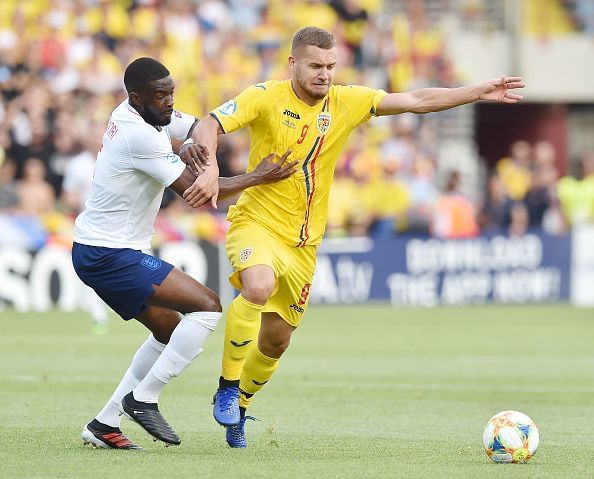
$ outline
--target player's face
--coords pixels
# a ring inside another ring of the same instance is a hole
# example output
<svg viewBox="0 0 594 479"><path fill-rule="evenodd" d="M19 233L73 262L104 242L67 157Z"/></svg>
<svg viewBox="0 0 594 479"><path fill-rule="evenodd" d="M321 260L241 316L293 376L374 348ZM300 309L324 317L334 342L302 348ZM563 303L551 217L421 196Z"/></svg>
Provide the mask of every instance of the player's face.
<svg viewBox="0 0 594 479"><path fill-rule="evenodd" d="M168 125L171 121L171 116L173 112L174 99L173 98L175 84L172 77L168 76L162 79L149 82L149 86L141 97L142 105L142 110L141 115L147 123L156 126L163 126Z"/></svg>
<svg viewBox="0 0 594 479"><path fill-rule="evenodd" d="M307 45L299 50L289 57L289 65L292 72L292 80L298 92L307 95L310 99L319 100L326 96L334 80L336 63L336 47L327 50L311 45Z"/></svg>

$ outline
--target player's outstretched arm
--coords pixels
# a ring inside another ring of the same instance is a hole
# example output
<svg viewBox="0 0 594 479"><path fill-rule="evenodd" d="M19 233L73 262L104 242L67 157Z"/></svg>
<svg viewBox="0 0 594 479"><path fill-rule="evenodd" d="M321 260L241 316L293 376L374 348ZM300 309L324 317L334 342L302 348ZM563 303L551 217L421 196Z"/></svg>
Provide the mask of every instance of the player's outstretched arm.
<svg viewBox="0 0 594 479"><path fill-rule="evenodd" d="M275 154L271 154L264 158L251 172L229 178L223 177L218 177L218 185L219 197L224 198L232 196L250 187L282 180L292 175L296 171L299 160L291 161L287 161L292 150L288 150L276 162L275 160L279 157ZM169 186L179 195L183 197L184 193L195 181L200 176L199 172L187 165L180 177Z"/></svg>
<svg viewBox="0 0 594 479"><path fill-rule="evenodd" d="M410 112L419 114L439 111L478 101L482 100L503 103L516 103L524 97L514 94L510 90L526 87L521 77L512 77L502 76L501 78L484 82L480 84L456 88L425 88L403 93L394 93L386 95L380 103L377 109L378 116Z"/></svg>

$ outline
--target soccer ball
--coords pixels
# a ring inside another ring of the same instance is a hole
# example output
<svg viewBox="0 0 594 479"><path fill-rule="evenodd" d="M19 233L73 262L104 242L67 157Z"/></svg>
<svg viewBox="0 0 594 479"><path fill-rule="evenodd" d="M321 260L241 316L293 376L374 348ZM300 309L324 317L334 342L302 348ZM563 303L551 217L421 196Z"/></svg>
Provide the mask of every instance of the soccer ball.
<svg viewBox="0 0 594 479"><path fill-rule="evenodd" d="M489 458L495 462L500 463L510 463L527 462L534 454L539 444L539 432L534 422L526 415L517 411L504 411L497 414L490 419L485 428L483 435L483 445Z"/></svg>

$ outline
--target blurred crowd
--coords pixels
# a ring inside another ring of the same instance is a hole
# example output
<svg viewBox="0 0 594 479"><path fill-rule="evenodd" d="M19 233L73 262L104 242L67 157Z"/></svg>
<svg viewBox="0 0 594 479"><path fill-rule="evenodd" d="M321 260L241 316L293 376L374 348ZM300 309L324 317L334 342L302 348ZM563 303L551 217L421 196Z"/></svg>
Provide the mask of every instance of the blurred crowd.
<svg viewBox="0 0 594 479"><path fill-rule="evenodd" d="M110 111L126 97L122 81L123 70L132 59L146 55L156 57L168 66L176 81L176 108L200 117L255 82L287 77L286 63L292 32L316 19L315 24L334 32L338 40L339 64L336 83L357 83L396 92L425 86L458 86L460 77L446 51L445 36L439 24L429 21L428 8L438 0L184 0L1 0L0 9L0 243L12 242L34 248L51 241L70 243L73 218L81 210L88 195L96 155ZM462 194L460 171L451 171L440 185L435 181L438 158L437 134L431 117L404 116L377 119L356 130L338 165L330 202L328 235L375 235L416 233L447 237L470 236L496 228L512 232L543 225L558 233L582 218L594 219L592 211L580 211L578 197L587 193L594 172L589 154L584 155L584 179L559 178L546 143L517 142L489 178L485 205ZM156 227L156 242L198 237L221 242L227 227L224 217L225 203L215 212L205 208L192 212L174 194L166 193ZM249 139L244 132L227 136L221 141L218 153L222 177L245 172ZM585 2L556 2L587 28ZM485 2L465 1L466 13ZM392 3L403 4L395 12Z"/></svg>
<svg viewBox="0 0 594 479"><path fill-rule="evenodd" d="M579 170L560 178L556 166L556 151L549 141L541 141L531 144L523 140L518 140L511 145L509 156L499 160L494 171L488 177L486 196L477 216L477 225L484 231L494 230L498 231L505 230L511 235L523 234L530 229L539 228L551 234L561 234L573 227L588 223L594 223L594 151L590 150L583 151L577 163Z"/></svg>
<svg viewBox="0 0 594 479"><path fill-rule="evenodd" d="M569 34L578 31L594 34L594 2L591 0L516 0L523 6L522 19L522 27L523 33L540 37L544 39L553 35L560 35Z"/></svg>

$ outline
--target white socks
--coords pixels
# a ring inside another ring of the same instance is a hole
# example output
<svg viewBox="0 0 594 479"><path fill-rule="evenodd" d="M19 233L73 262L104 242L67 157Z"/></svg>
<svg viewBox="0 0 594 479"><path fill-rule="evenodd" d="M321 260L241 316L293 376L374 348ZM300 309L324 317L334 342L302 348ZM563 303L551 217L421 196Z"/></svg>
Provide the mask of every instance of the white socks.
<svg viewBox="0 0 594 479"><path fill-rule="evenodd" d="M139 348L135 354L130 365L109 401L95 418L102 423L114 427L120 427L119 407L123 396L133 390L147 374L166 347L166 345L159 342L151 334L148 338Z"/></svg>
<svg viewBox="0 0 594 479"><path fill-rule="evenodd" d="M142 380L133 390L133 396L138 401L152 403L157 403L160 392L169 381L183 372L196 356L202 352L204 343L210 334L215 328L222 314L218 312L194 312L185 314L175 329L169 342L150 370L146 374Z"/></svg>

